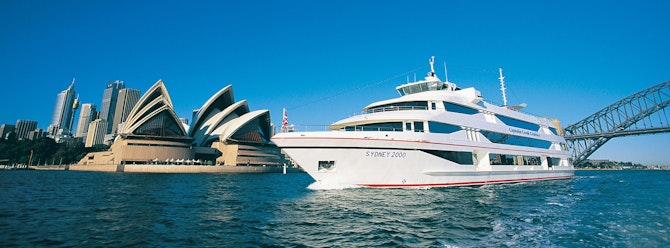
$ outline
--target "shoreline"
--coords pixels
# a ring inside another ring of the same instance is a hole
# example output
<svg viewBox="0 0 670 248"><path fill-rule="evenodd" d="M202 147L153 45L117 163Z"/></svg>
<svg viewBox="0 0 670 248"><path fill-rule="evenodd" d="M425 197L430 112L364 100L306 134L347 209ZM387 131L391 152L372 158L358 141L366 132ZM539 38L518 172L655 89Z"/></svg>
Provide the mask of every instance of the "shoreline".
<svg viewBox="0 0 670 248"><path fill-rule="evenodd" d="M167 173L180 174L203 173L218 173L241 174L270 173L305 173L302 169L298 167L260 166L218 166L196 165L165 165L143 164L130 164L128 165L107 165L97 166L75 165L54 165L32 166L4 167L0 167L0 170L25 170L48 171L79 171L102 172L114 172L137 173Z"/></svg>
<svg viewBox="0 0 670 248"><path fill-rule="evenodd" d="M201 165L166 165L144 164L130 164L118 165L112 164L110 165L70 165L68 170L75 171L111 172L138 173L222 173L231 173L235 174L246 173L296 173L303 172L300 168L294 167L266 166L223 166Z"/></svg>

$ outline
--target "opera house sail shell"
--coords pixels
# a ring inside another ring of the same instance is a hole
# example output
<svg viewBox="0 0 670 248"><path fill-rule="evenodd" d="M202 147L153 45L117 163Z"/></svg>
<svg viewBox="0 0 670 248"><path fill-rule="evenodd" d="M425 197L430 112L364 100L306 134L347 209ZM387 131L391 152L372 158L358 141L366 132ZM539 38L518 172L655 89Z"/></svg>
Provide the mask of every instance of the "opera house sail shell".
<svg viewBox="0 0 670 248"><path fill-rule="evenodd" d="M123 128L119 133L123 136L147 136L157 138L186 138L186 132L184 127L175 112L169 95L162 81L160 80L154 84L142 98L138 102L131 111Z"/></svg>
<svg viewBox="0 0 670 248"><path fill-rule="evenodd" d="M233 166L240 165L282 165L285 161L278 148L270 141L272 129L268 110L261 110L250 112L246 99L235 103L232 89L230 85L220 90L204 103L202 107L194 112L193 122L188 135L194 140L193 144L196 148L196 157L207 158L203 148L211 147L221 152L221 156L216 158L216 164Z"/></svg>
<svg viewBox="0 0 670 248"><path fill-rule="evenodd" d="M118 131L118 135L107 152L89 153L78 163L96 165L115 164L119 165L130 164L143 164L152 161L165 161L177 159L190 160L194 159L194 152L191 148L192 139L187 134L184 127L175 112L168 92L163 82L159 80L143 95L131 111L122 129Z"/></svg>
<svg viewBox="0 0 670 248"><path fill-rule="evenodd" d="M217 134L222 131L216 129L232 119L236 118L249 112L248 104L245 100L235 103L231 85L228 85L219 91L206 101L204 105L198 110L194 111L194 115L192 125L189 132L189 136L195 139L194 144L199 147L205 147L210 145L215 140L219 138Z"/></svg>

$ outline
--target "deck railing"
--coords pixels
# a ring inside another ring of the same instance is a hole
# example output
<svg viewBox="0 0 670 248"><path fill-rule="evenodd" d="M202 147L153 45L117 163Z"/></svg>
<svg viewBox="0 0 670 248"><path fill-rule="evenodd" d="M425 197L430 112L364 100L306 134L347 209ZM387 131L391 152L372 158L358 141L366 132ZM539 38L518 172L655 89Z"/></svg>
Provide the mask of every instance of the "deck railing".
<svg viewBox="0 0 670 248"><path fill-rule="evenodd" d="M380 107L368 109L369 110L363 112L368 114L372 113L385 112L394 111L413 110L427 110L428 108L429 107L421 106L386 106L384 107Z"/></svg>
<svg viewBox="0 0 670 248"><path fill-rule="evenodd" d="M352 127L348 127L344 129L339 129L342 131L383 131L398 132L402 132L403 130L402 128L382 127L378 127L358 126L354 126Z"/></svg>
<svg viewBox="0 0 670 248"><path fill-rule="evenodd" d="M331 130L327 127L330 125L294 125L292 132L307 132L330 131L345 131L349 132L356 131L377 131L398 132L402 132L403 130L402 128L384 127L380 127L358 126L350 126L346 128L342 128L337 130Z"/></svg>

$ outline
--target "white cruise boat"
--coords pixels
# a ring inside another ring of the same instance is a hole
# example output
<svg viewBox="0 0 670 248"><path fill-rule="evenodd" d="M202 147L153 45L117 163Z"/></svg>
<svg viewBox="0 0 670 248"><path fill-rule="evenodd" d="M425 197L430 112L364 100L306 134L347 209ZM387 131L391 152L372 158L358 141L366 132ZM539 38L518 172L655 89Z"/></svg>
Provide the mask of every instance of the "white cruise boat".
<svg viewBox="0 0 670 248"><path fill-rule="evenodd" d="M431 70L424 80L405 84L395 87L401 97L373 103L365 107L362 114L343 119L329 126L330 131L316 132L289 132L276 134L272 140L316 181L317 188L364 187L398 188L403 187L439 187L489 184L572 178L574 174L565 140L561 135L562 130L558 121L519 112L520 106L498 106L484 101L479 92L473 88L459 88L453 83L441 81L434 73L434 56L430 60ZM500 79L504 97L504 78L501 70Z"/></svg>

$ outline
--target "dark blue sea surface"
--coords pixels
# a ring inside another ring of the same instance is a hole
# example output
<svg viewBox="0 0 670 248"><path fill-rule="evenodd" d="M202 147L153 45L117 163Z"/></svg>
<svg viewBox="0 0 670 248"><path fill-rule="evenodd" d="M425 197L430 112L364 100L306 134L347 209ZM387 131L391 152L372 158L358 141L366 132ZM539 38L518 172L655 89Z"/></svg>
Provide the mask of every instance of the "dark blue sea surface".
<svg viewBox="0 0 670 248"><path fill-rule="evenodd" d="M577 171L574 179L471 187L420 189L365 189L313 190L306 188L314 181L306 174L146 174L63 171L0 171L0 247L287 247L666 247L670 246L670 171Z"/></svg>

